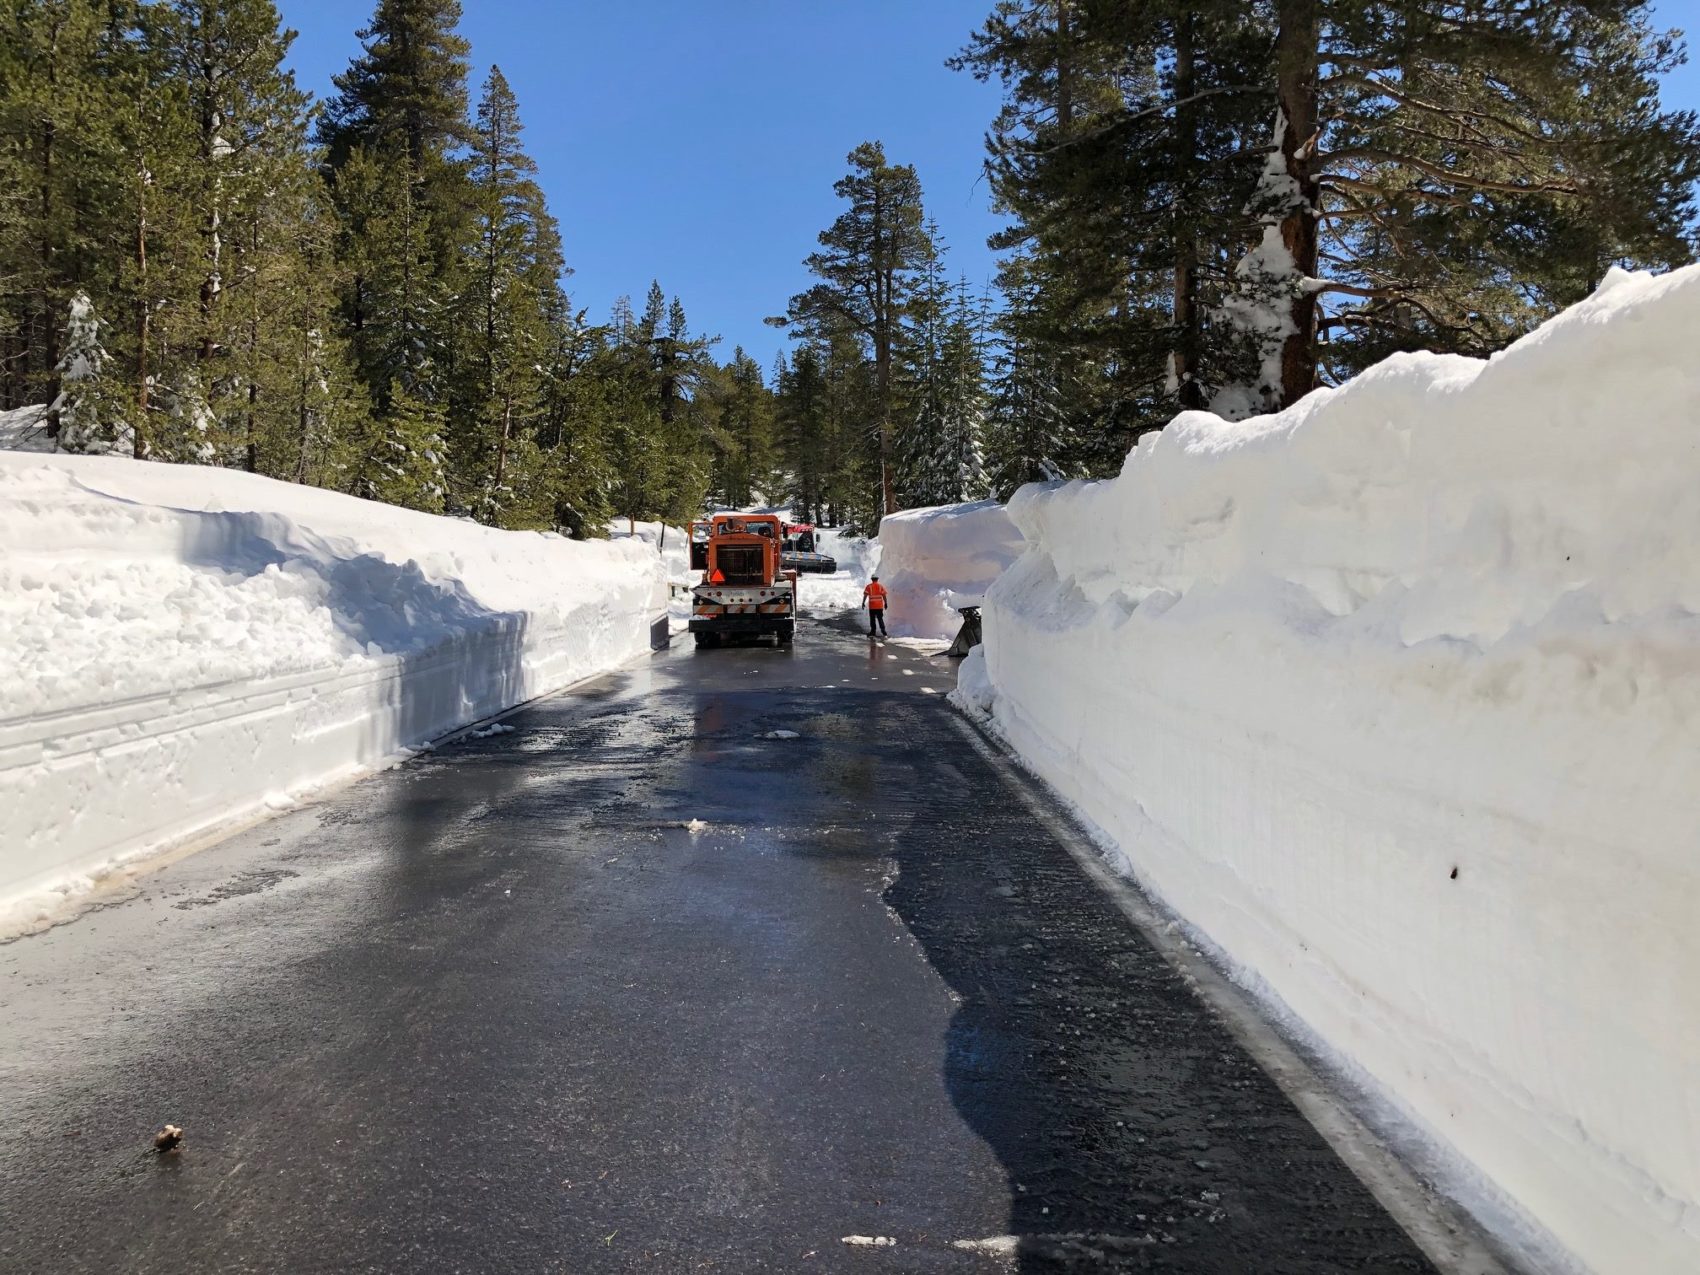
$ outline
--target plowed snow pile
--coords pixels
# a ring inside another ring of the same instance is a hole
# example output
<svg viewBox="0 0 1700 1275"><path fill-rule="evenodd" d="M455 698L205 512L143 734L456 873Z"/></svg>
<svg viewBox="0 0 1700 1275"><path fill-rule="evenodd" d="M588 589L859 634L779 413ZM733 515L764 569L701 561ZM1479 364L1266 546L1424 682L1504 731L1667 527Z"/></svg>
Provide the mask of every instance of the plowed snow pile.
<svg viewBox="0 0 1700 1275"><path fill-rule="evenodd" d="M961 625L960 607L980 604L989 585L1021 554L1023 537L1000 503L985 501L907 510L882 518L879 531L879 574L890 592L888 622L892 635L952 639Z"/></svg>
<svg viewBox="0 0 1700 1275"><path fill-rule="evenodd" d="M113 459L0 454L0 807L0 926L27 921L119 860L290 800L292 794L362 770L477 718L617 665L649 648L652 621L665 612L665 582L657 554L642 542L578 544L554 536L499 531L231 471Z"/></svg>
<svg viewBox="0 0 1700 1275"><path fill-rule="evenodd" d="M1193 412L1139 443L1115 481L1023 490L1010 506L1028 551L989 591L984 659L970 657L961 688L1033 766L1108 835L1133 873L1263 991L1281 999L1327 1047L1596 1271L1649 1275L1700 1269L1700 586L1700 267L1658 277L1613 273L1596 294L1491 361L1406 354L1279 414L1234 424Z"/></svg>

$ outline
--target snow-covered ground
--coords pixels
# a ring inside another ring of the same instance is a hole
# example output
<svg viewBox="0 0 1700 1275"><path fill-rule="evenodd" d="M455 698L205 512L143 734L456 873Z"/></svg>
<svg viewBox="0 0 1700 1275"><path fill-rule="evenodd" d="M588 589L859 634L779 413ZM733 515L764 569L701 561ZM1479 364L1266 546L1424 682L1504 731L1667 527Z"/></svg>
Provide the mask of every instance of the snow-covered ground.
<svg viewBox="0 0 1700 1275"><path fill-rule="evenodd" d="M649 648L652 624L665 610L665 576L654 549L636 543L583 544L544 534L504 532L227 470L121 460L0 452L0 742L0 924L26 923L119 862L291 801L304 791L362 771L471 721L617 665Z"/></svg>
<svg viewBox="0 0 1700 1275"><path fill-rule="evenodd" d="M1700 296L1700 267L1658 277L1612 273L1597 294L1490 361L1406 354L1279 414L1230 424L1206 413L1186 413L1133 450L1117 480L1022 490L1010 507L1029 547L987 597L985 657L966 661L959 696L984 711L1027 762L1099 827L1125 866L1249 984L1275 1002L1416 1130L1504 1226L1520 1215L1594 1271L1653 1275L1700 1270L1700 799Z"/></svg>
<svg viewBox="0 0 1700 1275"><path fill-rule="evenodd" d="M882 583L890 590L888 623L893 635L951 640L961 625L960 607L980 605L988 587L1021 554L1023 543L1021 534L1001 503L986 501L908 510L883 518L880 528L880 571Z"/></svg>
<svg viewBox="0 0 1700 1275"><path fill-rule="evenodd" d="M0 412L0 451L17 451L49 454L55 450L55 440L46 433L47 406L32 405Z"/></svg>

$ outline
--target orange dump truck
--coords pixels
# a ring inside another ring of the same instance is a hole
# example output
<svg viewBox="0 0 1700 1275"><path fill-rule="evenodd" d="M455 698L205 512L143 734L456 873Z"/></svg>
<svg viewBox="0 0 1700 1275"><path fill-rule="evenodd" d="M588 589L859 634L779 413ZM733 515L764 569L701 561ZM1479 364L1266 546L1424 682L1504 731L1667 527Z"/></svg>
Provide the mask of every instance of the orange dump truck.
<svg viewBox="0 0 1700 1275"><path fill-rule="evenodd" d="M718 514L709 523L702 581L693 587L693 612L688 626L699 646L719 646L729 639L773 634L778 645L790 645L794 635L797 594L797 572L781 567L783 528L780 519L772 515Z"/></svg>

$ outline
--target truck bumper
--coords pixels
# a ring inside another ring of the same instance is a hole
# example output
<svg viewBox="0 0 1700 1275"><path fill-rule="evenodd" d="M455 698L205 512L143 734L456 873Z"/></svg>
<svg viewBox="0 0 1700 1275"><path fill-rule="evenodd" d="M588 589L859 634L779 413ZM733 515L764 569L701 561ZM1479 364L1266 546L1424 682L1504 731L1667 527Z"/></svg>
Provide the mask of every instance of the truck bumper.
<svg viewBox="0 0 1700 1275"><path fill-rule="evenodd" d="M794 619L790 614L730 614L725 616L703 617L693 617L688 623L688 631L692 633L780 633L792 631Z"/></svg>

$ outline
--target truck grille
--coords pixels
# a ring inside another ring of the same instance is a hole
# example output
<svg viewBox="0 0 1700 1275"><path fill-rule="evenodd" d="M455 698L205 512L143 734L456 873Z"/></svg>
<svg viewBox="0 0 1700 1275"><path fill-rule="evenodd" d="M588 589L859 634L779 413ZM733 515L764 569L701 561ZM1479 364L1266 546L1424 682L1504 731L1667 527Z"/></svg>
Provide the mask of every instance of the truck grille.
<svg viewBox="0 0 1700 1275"><path fill-rule="evenodd" d="M716 553L716 564L728 583L735 584L763 583L763 550L759 545L742 546L719 546Z"/></svg>

